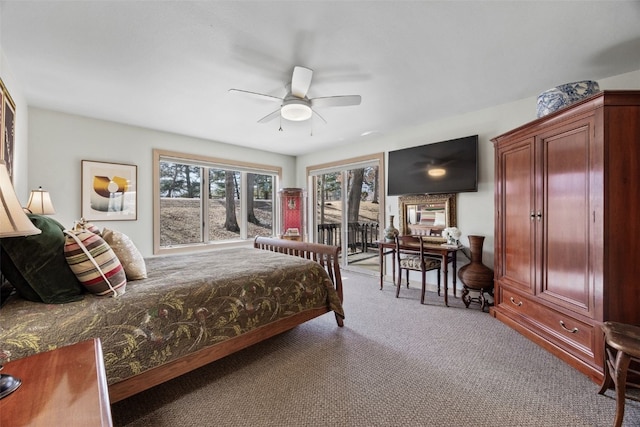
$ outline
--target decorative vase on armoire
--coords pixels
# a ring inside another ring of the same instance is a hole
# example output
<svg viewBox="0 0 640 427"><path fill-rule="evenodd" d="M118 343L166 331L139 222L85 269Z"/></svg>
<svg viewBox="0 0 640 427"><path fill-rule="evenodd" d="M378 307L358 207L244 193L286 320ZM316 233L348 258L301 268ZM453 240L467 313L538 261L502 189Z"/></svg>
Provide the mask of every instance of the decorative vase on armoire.
<svg viewBox="0 0 640 427"><path fill-rule="evenodd" d="M468 235L471 257L471 261L459 269L458 276L463 283L464 288L462 294L462 299L467 309L472 301L480 303L483 311L485 306L489 307L489 303L483 294L488 293L493 296L493 287L494 273L492 269L483 264L482 259L483 244L485 237L477 235ZM479 292L479 296L476 298L469 297L470 290Z"/></svg>

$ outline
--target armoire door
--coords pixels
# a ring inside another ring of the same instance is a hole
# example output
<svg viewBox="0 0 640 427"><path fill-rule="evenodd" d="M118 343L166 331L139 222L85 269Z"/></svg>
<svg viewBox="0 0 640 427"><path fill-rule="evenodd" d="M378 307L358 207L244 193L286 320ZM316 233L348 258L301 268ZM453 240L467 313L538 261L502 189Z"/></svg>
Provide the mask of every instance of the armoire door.
<svg viewBox="0 0 640 427"><path fill-rule="evenodd" d="M590 141L593 134L593 118L587 117L538 136L535 142L542 147L542 205L535 209L543 214L537 220L542 226L543 257L540 287L537 292L541 298L582 314L590 315L592 308L592 287L590 283L590 231L593 225L590 205L591 161L592 154Z"/></svg>
<svg viewBox="0 0 640 427"><path fill-rule="evenodd" d="M535 156L535 147L533 138L529 138L500 149L498 153L499 171L500 176L499 203L499 243L501 247L497 278L501 283L529 294L535 294L536 269L535 202L536 191Z"/></svg>

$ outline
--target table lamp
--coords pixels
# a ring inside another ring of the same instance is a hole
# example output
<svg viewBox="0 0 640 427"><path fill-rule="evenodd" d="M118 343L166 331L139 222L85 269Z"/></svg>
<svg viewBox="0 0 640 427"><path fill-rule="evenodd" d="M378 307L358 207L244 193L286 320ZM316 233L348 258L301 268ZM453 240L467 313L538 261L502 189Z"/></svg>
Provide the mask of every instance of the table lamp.
<svg viewBox="0 0 640 427"><path fill-rule="evenodd" d="M30 219L26 215L17 197L10 178L4 161L0 159L0 238L13 237L20 237L39 234L41 230L34 226ZM10 375L6 374L0 374L0 399L1 399L13 392L21 385L21 380Z"/></svg>
<svg viewBox="0 0 640 427"><path fill-rule="evenodd" d="M41 185L38 190L32 190L30 196L27 208L31 213L41 215L51 215L55 214L55 210L53 206L49 192L42 189Z"/></svg>

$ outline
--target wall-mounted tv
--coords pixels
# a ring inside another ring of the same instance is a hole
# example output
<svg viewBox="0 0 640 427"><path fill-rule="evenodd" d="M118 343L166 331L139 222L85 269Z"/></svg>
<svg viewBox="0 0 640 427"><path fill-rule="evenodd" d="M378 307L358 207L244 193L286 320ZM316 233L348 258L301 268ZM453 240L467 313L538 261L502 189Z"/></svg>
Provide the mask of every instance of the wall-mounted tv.
<svg viewBox="0 0 640 427"><path fill-rule="evenodd" d="M477 191L478 171L478 135L465 137L398 150L390 151L388 155L388 195L457 193Z"/></svg>

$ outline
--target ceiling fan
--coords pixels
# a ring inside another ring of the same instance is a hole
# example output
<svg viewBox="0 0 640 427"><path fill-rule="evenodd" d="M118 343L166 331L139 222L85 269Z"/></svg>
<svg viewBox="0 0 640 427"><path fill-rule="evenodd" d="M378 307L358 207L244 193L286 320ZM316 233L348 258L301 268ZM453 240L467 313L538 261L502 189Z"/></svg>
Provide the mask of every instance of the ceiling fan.
<svg viewBox="0 0 640 427"><path fill-rule="evenodd" d="M307 95L311 82L313 74L313 70L300 66L295 66L293 70L291 82L287 84L288 92L284 98L238 89L229 89L230 92L236 92L243 93L264 98L270 98L281 102L280 108L260 119L257 123L266 123L280 116L286 120L295 121L302 121L307 120L315 114L326 123L325 119L314 110L317 107L352 106L361 104L361 95L350 95L308 98Z"/></svg>

